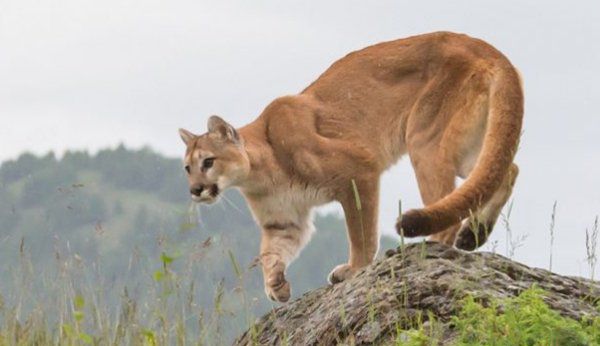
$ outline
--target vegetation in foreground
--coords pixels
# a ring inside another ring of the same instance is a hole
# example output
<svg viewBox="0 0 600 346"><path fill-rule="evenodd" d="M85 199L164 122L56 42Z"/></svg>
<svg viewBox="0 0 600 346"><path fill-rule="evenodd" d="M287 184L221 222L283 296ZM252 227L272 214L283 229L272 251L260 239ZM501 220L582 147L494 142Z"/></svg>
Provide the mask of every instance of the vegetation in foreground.
<svg viewBox="0 0 600 346"><path fill-rule="evenodd" d="M224 195L220 204L199 209L189 203L186 180L179 159L166 158L148 149L132 150L119 146L93 155L83 152L68 152L58 159L53 153L42 156L25 154L0 166L0 344L175 344L226 344L248 327L250 321L275 306L264 297L261 274L254 260L259 250L259 232L241 196L234 191ZM347 258L346 237L343 220L336 216L317 215L315 221L317 230L313 240L289 270L289 279L294 282L294 296L326 284L327 272ZM382 249L395 247L395 241L385 238Z"/></svg>
<svg viewBox="0 0 600 346"><path fill-rule="evenodd" d="M0 345L96 345L114 344L143 345L191 344L208 345L228 344L256 318L274 306L264 298L260 274L253 259L258 252L258 231L240 195L233 193L225 195L223 205L201 210L190 207L179 160L165 158L147 149L133 151L122 147L92 155L84 152L71 152L58 159L52 153L42 157L27 154L0 165L0 307ZM461 312L452 321L459 345L600 345L600 319L577 321L560 316L543 302L543 292L533 289L516 298L484 306L473 299L466 299ZM290 268L289 278L294 281L295 296L325 284L326 275L333 266L346 259L344 223L339 217L330 215L316 217L317 234L298 261ZM437 345L439 331L434 317L408 331L398 331L398 345ZM587 236L588 260L592 273L595 265L598 225L597 221ZM394 241L385 238L381 249L395 247Z"/></svg>
<svg viewBox="0 0 600 346"><path fill-rule="evenodd" d="M519 296L502 300L493 301L491 305L485 306L470 296L464 299L461 311L451 319L450 326L457 335L452 345L459 346L481 345L500 346L526 345L539 346L550 345L571 346L600 345L600 317L591 318L578 321L561 315L549 307L544 301L544 291L533 287L522 292ZM429 320L427 324L418 324L417 328L406 331L399 331L397 344L406 346L439 345L440 329L434 318Z"/></svg>

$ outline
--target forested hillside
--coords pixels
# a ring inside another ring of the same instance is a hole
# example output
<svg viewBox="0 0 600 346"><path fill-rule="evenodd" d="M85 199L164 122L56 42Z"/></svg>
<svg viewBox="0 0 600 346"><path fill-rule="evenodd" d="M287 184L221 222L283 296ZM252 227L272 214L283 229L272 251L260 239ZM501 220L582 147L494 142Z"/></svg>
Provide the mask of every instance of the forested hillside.
<svg viewBox="0 0 600 346"><path fill-rule="evenodd" d="M68 152L60 158L51 153L42 157L26 154L0 165L0 278L0 306L25 315L37 311L51 320L53 316L60 316L72 297L87 301L86 309L97 317L85 320L90 326L101 326L98 321L122 318L127 304L135 302L136 323L151 329L167 330L172 327L169 316L179 316L181 325L188 327L185 333L199 333L205 327L204 338L222 338L227 341L246 327L252 316L264 313L272 304L263 296L260 272L253 261L258 253L259 232L241 196L235 191L229 191L218 205L197 207L188 201L187 185L179 159L166 158L148 149L132 150L121 146L92 155L84 152ZM326 275L333 267L346 259L347 245L343 222L339 217L318 215L316 221L318 231L312 241L288 272L295 296L326 283ZM395 247L394 241L387 239L382 249ZM183 308L187 317L173 312ZM199 320L211 318L203 327ZM218 316L229 316L224 323Z"/></svg>

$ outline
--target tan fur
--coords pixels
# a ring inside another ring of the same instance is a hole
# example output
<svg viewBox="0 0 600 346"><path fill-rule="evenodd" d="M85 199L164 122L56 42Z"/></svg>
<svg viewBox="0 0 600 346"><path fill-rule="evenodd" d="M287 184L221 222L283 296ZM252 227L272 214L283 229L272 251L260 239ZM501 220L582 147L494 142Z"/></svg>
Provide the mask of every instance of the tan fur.
<svg viewBox="0 0 600 346"><path fill-rule="evenodd" d="M474 249L485 241L502 207L510 195L518 169L512 162L519 140L523 109L522 88L517 71L501 53L483 41L458 34L439 32L379 44L351 53L335 63L299 95L281 97L273 101L255 121L237 130L218 117L211 117L208 134L196 136L184 130L180 133L188 148L185 161L191 168L190 187L203 193L194 200L211 202L217 194L206 194L206 186L213 192L232 186L238 187L245 196L262 230L261 256L267 296L278 301L288 301L291 287L285 278L285 269L308 241L312 232L311 212L313 207L332 201L339 201L345 213L349 240L349 261L331 271L330 281L334 283L352 276L358 269L371 263L378 250L377 222L380 174L408 152L426 208L404 212L396 227L406 236L429 236L435 240L466 249ZM215 157L214 167L202 170L202 160L210 156ZM358 190L362 207L359 214L353 189L353 180ZM455 188L456 176L467 179L459 188Z"/></svg>

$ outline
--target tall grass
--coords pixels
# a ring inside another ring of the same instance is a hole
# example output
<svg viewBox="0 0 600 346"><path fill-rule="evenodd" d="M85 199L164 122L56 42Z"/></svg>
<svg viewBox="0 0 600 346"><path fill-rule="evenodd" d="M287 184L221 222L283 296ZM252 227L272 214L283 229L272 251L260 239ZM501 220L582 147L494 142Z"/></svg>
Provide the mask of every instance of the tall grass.
<svg viewBox="0 0 600 346"><path fill-rule="evenodd" d="M597 215L591 229L586 228L586 255L587 255L586 259L589 266L590 274L590 278L594 281L595 274L595 270L597 262L597 257L596 253L597 249L598 235L600 231L599 226L599 220Z"/></svg>
<svg viewBox="0 0 600 346"><path fill-rule="evenodd" d="M501 213L501 220L505 230L506 238L506 252L505 254L508 258L513 259L515 255L516 250L524 245L527 238L529 234L522 234L516 235L513 231L510 222L510 218L512 213L514 202L512 199L506 208L506 212Z"/></svg>
<svg viewBox="0 0 600 346"><path fill-rule="evenodd" d="M10 284L11 289L0 295L0 345L187 345L218 345L230 343L235 336L233 332L252 326L258 301L249 294L250 276L254 269L241 266L233 251L223 247L218 249L230 263L231 273L235 279L233 287L226 285L222 278L203 276L207 280L217 282L213 291L203 292L198 289L196 270L206 271L203 253L217 249L210 237L196 247L182 246L161 238L161 250L149 257L133 252L126 267L128 273L143 272L142 280L135 282L117 282L102 275L102 263L96 259L85 258L71 250L67 240L55 239L54 257L46 260L53 263L52 271L39 271L39 264L32 262L32 252L23 237L14 252L18 257L18 265L11 270ZM429 332L438 331L433 316L424 316L414 322L416 331L399 331L399 343L410 340L432 340ZM600 226L597 216L591 227L586 230L587 259L593 280L597 261L596 251ZM507 234L507 255L511 258L526 237L514 235L510 225L511 203L502 218ZM550 227L550 269L552 266L552 251L555 233L556 202L553 205ZM353 183L357 211L361 214L362 206L356 184ZM366 309L373 323L377 317L377 311ZM376 285L373 290L386 290ZM259 330L252 330L251 335L257 335ZM403 210L399 202L399 216ZM406 281L403 285L407 290L409 286Z"/></svg>
<svg viewBox="0 0 600 346"><path fill-rule="evenodd" d="M138 263L134 270L142 270L145 274L140 282L115 284L109 279L97 276L101 272L100 263L83 258L78 254L69 252L68 245L63 253L58 246L53 260L54 264L52 272L38 272L26 243L22 241L19 250L19 265L11 269L12 275L11 290L0 296L0 345L191 345L217 345L230 343L236 330L243 330L254 319L253 310L256 302L248 297L245 279L252 269L241 268L231 252L232 269L238 280L233 290L227 288L221 279L214 292L200 292L196 287L192 270L197 270L196 253L181 251L164 251L152 258L136 258L131 260ZM202 302L208 295L213 297L209 304Z"/></svg>
<svg viewBox="0 0 600 346"><path fill-rule="evenodd" d="M550 247L549 252L550 250L549 261L549 271L552 271L553 257L554 240L555 236L554 232L555 228L555 221L556 215L557 201L555 201L553 205L549 230L550 230Z"/></svg>
<svg viewBox="0 0 600 346"><path fill-rule="evenodd" d="M361 242L364 250L368 246L366 243L364 224L363 215L362 203L357 185L354 179L352 179L351 182L355 201L355 205L358 216L361 234ZM367 251L363 251L363 262L367 264L370 260L368 257Z"/></svg>

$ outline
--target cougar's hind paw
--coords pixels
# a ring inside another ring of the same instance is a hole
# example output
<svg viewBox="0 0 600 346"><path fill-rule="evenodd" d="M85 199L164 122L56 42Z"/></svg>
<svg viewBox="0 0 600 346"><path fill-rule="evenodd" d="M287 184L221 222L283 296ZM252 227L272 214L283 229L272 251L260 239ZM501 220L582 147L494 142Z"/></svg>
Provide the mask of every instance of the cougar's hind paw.
<svg viewBox="0 0 600 346"><path fill-rule="evenodd" d="M465 223L461 228L456 238L455 245L457 248L468 251L472 251L478 248L484 244L487 240L492 229L493 228L484 223L477 223L475 226L469 223Z"/></svg>

